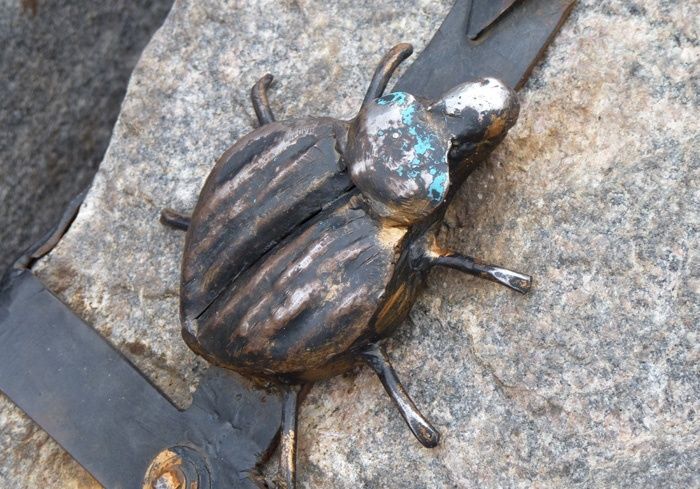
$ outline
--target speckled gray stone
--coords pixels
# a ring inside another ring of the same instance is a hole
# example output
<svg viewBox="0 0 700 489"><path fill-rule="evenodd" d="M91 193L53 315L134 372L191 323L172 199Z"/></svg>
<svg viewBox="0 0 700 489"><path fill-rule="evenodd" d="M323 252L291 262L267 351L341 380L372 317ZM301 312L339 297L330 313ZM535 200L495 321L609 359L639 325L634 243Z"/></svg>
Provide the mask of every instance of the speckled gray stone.
<svg viewBox="0 0 700 489"><path fill-rule="evenodd" d="M132 69L144 47L169 10L173 0L142 2L126 0L0 0L0 157L0 270L4 271L30 243L34 242L53 225L70 199L89 184L107 148Z"/></svg>
<svg viewBox="0 0 700 489"><path fill-rule="evenodd" d="M365 369L316 385L301 408L298 481L301 488L692 487L700 486L700 409L698 223L700 212L698 45L698 3L657 0L583 0L522 93L521 119L501 148L470 179L449 212L441 239L446 246L535 275L535 288L525 297L455 271L434 270L426 290L398 335L388 343L391 357L409 392L444 435L439 448L422 449L404 425L375 377ZM278 77L271 103L279 118L318 114L351 117L359 105L374 65L386 48L399 41L411 41L420 49L448 10L450 1L206 1L179 2L150 44L135 71L112 141L83 210L61 245L39 265L38 274L73 307L178 401L185 404L204 364L188 351L179 337L177 294L182 235L157 224L160 207L192 208L203 180L221 151L250 128L255 117L246 95L251 84L268 70ZM2 477L21 488L37 487L46 470L60 470L61 487L91 487L51 442L4 401L0 412L3 456Z"/></svg>

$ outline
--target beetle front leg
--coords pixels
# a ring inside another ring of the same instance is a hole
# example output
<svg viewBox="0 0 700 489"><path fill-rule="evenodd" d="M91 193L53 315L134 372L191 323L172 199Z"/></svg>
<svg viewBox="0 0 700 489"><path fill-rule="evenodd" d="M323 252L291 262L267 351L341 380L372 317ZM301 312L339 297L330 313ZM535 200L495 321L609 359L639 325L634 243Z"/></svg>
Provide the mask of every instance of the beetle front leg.
<svg viewBox="0 0 700 489"><path fill-rule="evenodd" d="M437 253L430 251L424 255L424 259L429 266L442 266L459 270L466 273L498 283L523 294L528 292L531 288L532 282L531 276L514 271L498 266L482 263L471 257L452 252L445 252Z"/></svg>
<svg viewBox="0 0 700 489"><path fill-rule="evenodd" d="M163 224L173 228L185 231L189 228L191 220L191 216L181 213L169 208L165 208L161 210L160 221Z"/></svg>

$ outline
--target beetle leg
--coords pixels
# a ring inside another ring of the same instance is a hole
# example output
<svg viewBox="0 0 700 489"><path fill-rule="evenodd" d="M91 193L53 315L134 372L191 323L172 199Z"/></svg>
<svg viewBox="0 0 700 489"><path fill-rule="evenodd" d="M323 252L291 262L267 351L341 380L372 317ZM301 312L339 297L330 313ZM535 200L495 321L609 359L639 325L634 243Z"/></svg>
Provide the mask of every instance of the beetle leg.
<svg viewBox="0 0 700 489"><path fill-rule="evenodd" d="M360 354L363 360L375 371L387 392L394 402L400 413L419 442L427 448L434 448L439 442L440 434L421 414L405 390L391 365L384 348L376 344L372 345Z"/></svg>
<svg viewBox="0 0 700 489"><path fill-rule="evenodd" d="M267 91L273 79L272 75L268 73L258 80L251 90L251 97L253 106L260 125L262 126L271 122L276 121L270 107Z"/></svg>
<svg viewBox="0 0 700 489"><path fill-rule="evenodd" d="M411 55L413 51L413 46L404 42L393 47L382 59L376 69L362 104L363 107L373 100L382 96L392 75L399 65L403 61Z"/></svg>
<svg viewBox="0 0 700 489"><path fill-rule="evenodd" d="M530 290L532 283L532 277L524 274L493 265L481 263L473 258L450 252L438 255L429 253L425 256L430 266L443 266L451 268L501 284L523 294Z"/></svg>
<svg viewBox="0 0 700 489"><path fill-rule="evenodd" d="M165 208L161 210L160 221L163 224L171 227L177 229L186 231L190 224L191 216L181 213L169 208Z"/></svg>
<svg viewBox="0 0 700 489"><path fill-rule="evenodd" d="M296 484L296 450L297 442L296 431L298 412L298 403L300 390L300 386L296 385L288 385L284 395L283 403L279 466L276 480L278 489L294 489Z"/></svg>

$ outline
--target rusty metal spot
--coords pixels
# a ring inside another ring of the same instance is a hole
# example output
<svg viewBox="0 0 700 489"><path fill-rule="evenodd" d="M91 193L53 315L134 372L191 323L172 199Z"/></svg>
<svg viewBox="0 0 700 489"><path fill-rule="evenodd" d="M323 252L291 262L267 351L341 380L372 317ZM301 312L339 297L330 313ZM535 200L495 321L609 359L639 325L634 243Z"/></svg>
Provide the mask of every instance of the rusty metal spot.
<svg viewBox="0 0 700 489"><path fill-rule="evenodd" d="M211 486L209 470L203 458L195 449L185 446L176 446L161 451L152 461L146 473L144 480L143 489L209 489Z"/></svg>

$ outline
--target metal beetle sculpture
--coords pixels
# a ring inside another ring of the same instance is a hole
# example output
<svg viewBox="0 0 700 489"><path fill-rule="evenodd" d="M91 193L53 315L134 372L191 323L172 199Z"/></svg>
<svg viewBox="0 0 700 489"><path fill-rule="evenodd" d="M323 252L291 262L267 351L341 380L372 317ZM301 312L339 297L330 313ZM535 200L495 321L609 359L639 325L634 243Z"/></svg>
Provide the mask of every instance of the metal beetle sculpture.
<svg viewBox="0 0 700 489"><path fill-rule="evenodd" d="M516 120L520 109L514 92L496 79L484 79L458 85L437 101L420 99L403 92L382 95L394 70L413 52L409 44L399 44L389 51L376 70L357 117L349 121L315 118L275 122L266 93L273 76L265 75L252 89L252 102L261 127L244 136L221 156L205 183L191 217L166 209L162 212L162 222L187 231L181 282L181 318L185 342L197 353L213 363L251 377L274 380L285 388L280 467L277 483L282 487L294 487L297 407L301 387L342 372L363 361L375 371L414 435L426 448L437 445L440 435L421 414L399 381L379 341L392 333L406 318L431 266L446 266L495 281L523 293L530 289L531 277L438 248L434 240L446 208L470 172L504 137Z"/></svg>

